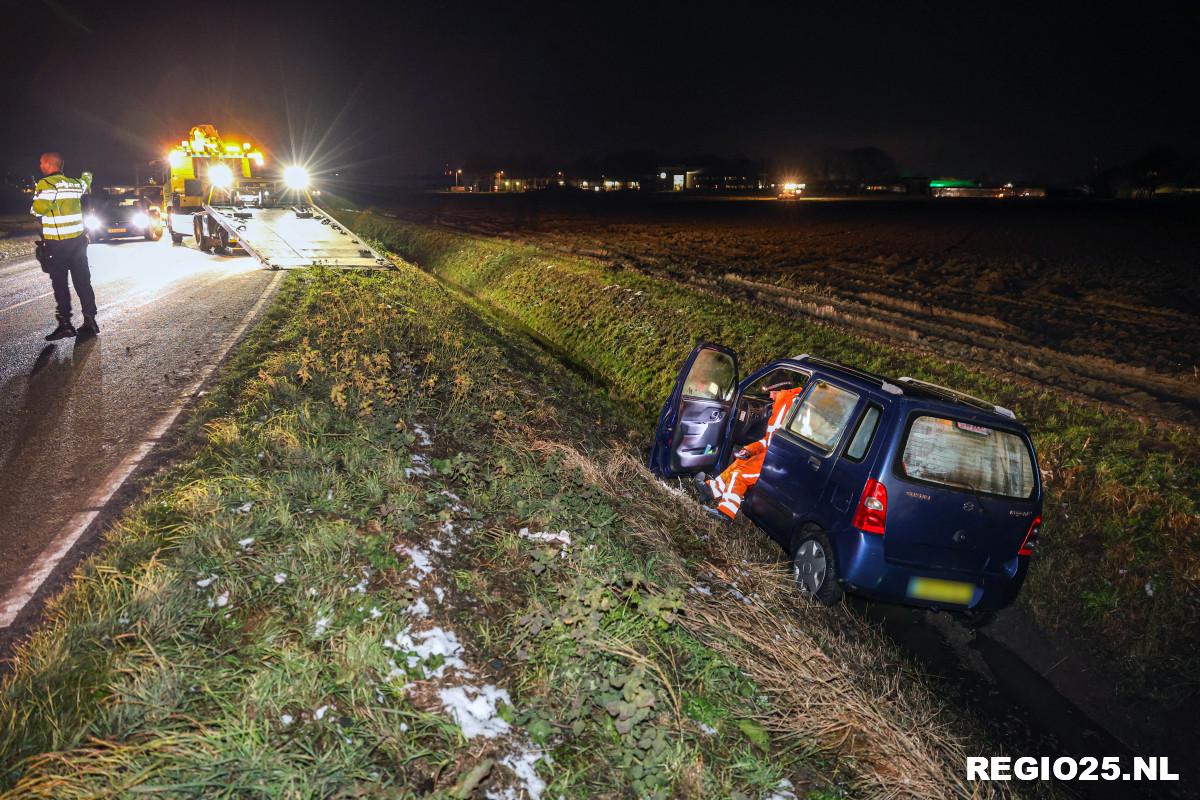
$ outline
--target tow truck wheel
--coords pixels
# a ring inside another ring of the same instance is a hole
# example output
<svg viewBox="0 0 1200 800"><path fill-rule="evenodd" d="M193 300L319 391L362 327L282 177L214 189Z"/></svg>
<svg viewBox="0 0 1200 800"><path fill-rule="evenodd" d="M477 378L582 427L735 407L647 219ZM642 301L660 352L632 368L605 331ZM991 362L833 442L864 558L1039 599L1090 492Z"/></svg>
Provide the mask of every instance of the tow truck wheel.
<svg viewBox="0 0 1200 800"><path fill-rule="evenodd" d="M194 217L194 235L199 249L204 252L208 252L212 249L213 245L212 239L208 236L206 220L201 214Z"/></svg>
<svg viewBox="0 0 1200 800"><path fill-rule="evenodd" d="M229 233L224 228L218 227L216 234L216 247L217 251L224 255L231 255L231 251L229 243Z"/></svg>

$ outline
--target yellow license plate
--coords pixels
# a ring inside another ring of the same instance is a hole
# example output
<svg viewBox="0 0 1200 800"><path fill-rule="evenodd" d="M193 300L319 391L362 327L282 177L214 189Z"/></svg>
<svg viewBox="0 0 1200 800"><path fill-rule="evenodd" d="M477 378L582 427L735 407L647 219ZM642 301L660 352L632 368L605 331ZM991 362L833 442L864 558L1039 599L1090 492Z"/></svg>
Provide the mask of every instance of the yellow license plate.
<svg viewBox="0 0 1200 800"><path fill-rule="evenodd" d="M975 588L974 584L929 578L911 578L908 585L908 596L919 599L936 602L952 603L962 605L969 604L974 595Z"/></svg>
<svg viewBox="0 0 1200 800"><path fill-rule="evenodd" d="M110 228L106 231L109 233L123 233L127 232L127 228Z"/></svg>

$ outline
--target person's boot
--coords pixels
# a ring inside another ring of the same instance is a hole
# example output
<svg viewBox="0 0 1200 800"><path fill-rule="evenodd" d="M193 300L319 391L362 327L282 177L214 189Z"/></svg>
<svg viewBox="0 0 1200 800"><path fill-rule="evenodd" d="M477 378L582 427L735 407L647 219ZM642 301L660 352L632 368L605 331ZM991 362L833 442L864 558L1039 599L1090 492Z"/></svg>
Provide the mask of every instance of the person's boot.
<svg viewBox="0 0 1200 800"><path fill-rule="evenodd" d="M698 500L704 504L711 504L715 501L713 495L706 482L707 476L703 471L694 475L691 482L693 491Z"/></svg>
<svg viewBox="0 0 1200 800"><path fill-rule="evenodd" d="M100 331L99 327L94 317L90 316L85 316L83 325L77 331L78 338L88 338L97 335Z"/></svg>
<svg viewBox="0 0 1200 800"><path fill-rule="evenodd" d="M75 337L77 332L70 320L70 317L57 316L58 326L49 334L45 336L45 341L52 341L65 338Z"/></svg>
<svg viewBox="0 0 1200 800"><path fill-rule="evenodd" d="M707 515L714 520L722 524L732 524L733 520L718 509L711 506L705 506L704 510Z"/></svg>

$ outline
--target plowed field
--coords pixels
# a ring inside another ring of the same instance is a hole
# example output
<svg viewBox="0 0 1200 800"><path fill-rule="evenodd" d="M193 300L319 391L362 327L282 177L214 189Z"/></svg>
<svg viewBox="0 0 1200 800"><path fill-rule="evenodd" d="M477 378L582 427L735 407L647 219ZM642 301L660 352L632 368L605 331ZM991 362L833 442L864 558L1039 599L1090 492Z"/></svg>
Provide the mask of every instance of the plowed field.
<svg viewBox="0 0 1200 800"><path fill-rule="evenodd" d="M1200 247L1195 204L1133 204L1099 201L803 201L683 199L667 197L429 196L389 204L398 217L516 240L666 276L723 294L772 301L782 313L816 315L902 347L909 347L1162 419L1194 425L1200 420L1200 284L1195 266Z"/></svg>

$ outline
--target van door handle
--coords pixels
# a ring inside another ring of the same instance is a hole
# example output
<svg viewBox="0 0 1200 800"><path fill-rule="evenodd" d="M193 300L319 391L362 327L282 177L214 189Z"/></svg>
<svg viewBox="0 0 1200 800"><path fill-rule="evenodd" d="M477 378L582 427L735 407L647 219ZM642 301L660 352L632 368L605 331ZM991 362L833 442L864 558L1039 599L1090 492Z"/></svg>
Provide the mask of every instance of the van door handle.
<svg viewBox="0 0 1200 800"><path fill-rule="evenodd" d="M818 457L810 455L808 459L808 466L815 471L820 469L821 465L821 461Z"/></svg>

